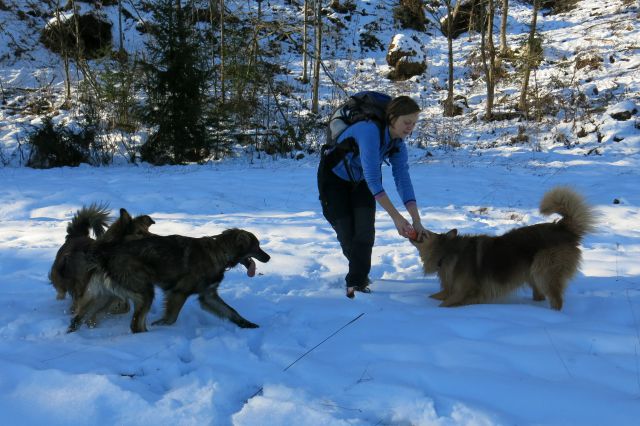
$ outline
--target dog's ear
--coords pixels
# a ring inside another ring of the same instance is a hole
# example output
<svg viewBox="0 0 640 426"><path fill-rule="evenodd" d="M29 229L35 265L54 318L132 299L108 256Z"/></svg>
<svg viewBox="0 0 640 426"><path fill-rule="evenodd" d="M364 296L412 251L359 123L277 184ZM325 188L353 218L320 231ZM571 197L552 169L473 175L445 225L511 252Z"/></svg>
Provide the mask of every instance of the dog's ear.
<svg viewBox="0 0 640 426"><path fill-rule="evenodd" d="M122 208L120 210L120 219L121 219L123 224L128 223L131 221L132 221L132 219L130 215L126 209Z"/></svg>
<svg viewBox="0 0 640 426"><path fill-rule="evenodd" d="M251 246L251 234L245 231L239 229L235 231L237 231L236 240L239 246L244 248L247 249Z"/></svg>
<svg viewBox="0 0 640 426"><path fill-rule="evenodd" d="M452 239L456 237L457 237L458 233L457 229L454 228L446 233L445 236L448 239Z"/></svg>

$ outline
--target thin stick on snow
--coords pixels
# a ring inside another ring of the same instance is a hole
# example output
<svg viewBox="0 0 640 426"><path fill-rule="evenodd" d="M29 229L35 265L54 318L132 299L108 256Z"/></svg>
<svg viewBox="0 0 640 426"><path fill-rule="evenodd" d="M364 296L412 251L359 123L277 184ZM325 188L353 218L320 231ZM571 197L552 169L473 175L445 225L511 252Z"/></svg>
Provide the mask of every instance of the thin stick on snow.
<svg viewBox="0 0 640 426"><path fill-rule="evenodd" d="M301 359L307 355L318 347L337 334L342 330L348 326L356 321L364 315L364 312L359 315L344 325L322 341L312 348L310 349L290 364L282 371L286 371Z"/></svg>
<svg viewBox="0 0 640 426"><path fill-rule="evenodd" d="M307 355L324 343L337 334L345 328L353 323L362 317L365 313L363 312L356 317L345 324L337 330L313 347L300 356L281 371L285 372L291 367ZM261 388L253 394L249 399L250 399L261 393L263 391L263 387L259 387Z"/></svg>
<svg viewBox="0 0 640 426"><path fill-rule="evenodd" d="M546 327L544 329L548 337L548 338L552 345L556 354L570 377L573 378L572 374L571 373L563 359L558 350L549 333Z"/></svg>
<svg viewBox="0 0 640 426"><path fill-rule="evenodd" d="M631 300L629 296L629 289L625 289L626 296L632 316L638 342L640 345L640 330L634 309ZM636 375L639 388L640 390L640 370L638 364L638 345L634 345L635 352L636 358Z"/></svg>

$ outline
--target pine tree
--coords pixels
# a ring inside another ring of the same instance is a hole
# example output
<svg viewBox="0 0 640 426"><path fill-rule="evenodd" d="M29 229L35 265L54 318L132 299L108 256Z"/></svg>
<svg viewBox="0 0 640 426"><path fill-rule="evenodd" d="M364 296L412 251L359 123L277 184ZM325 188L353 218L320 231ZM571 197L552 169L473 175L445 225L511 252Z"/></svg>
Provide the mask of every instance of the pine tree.
<svg viewBox="0 0 640 426"><path fill-rule="evenodd" d="M156 164L181 164L187 162L201 162L210 155L211 138L207 128L210 103L208 92L209 73L206 61L205 44L188 20L190 14L181 5L180 0L159 0L151 5L154 23L147 49L149 56L145 66L145 85L148 101L144 115L147 121L155 130L142 148L141 152L143 160Z"/></svg>

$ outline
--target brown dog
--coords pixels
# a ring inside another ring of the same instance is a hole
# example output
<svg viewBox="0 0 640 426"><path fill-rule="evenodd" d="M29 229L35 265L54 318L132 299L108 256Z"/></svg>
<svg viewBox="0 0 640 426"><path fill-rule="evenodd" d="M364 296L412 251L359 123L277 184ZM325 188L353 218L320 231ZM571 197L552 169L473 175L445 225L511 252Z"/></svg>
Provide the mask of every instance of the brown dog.
<svg viewBox="0 0 640 426"><path fill-rule="evenodd" d="M74 301L81 287L76 283L76 277L82 276L85 269L84 254L88 248L95 240L89 236L91 230L96 238L103 236L107 225L109 210L105 204L92 204L88 207L84 206L76 212L68 226L64 244L59 248L49 274L49 278L57 292L56 299L63 300L68 292Z"/></svg>
<svg viewBox="0 0 640 426"><path fill-rule="evenodd" d="M84 318L101 308L97 302L105 295L116 295L124 299L131 299L134 303L134 311L130 329L135 333L147 331L146 318L154 297L154 283L162 288L165 295L164 317L153 324L174 324L188 296L198 294L201 307L244 328L254 328L258 326L244 318L220 298L217 290L226 270L240 263L247 267L249 277L255 274L254 258L262 262L269 262L270 256L260 248L259 240L250 232L238 229L230 229L216 236L197 238L176 235L151 237L128 241L108 242L96 242L92 251L92 276L86 291L78 305L77 315L72 319L68 331L75 331L82 323Z"/></svg>
<svg viewBox="0 0 640 426"><path fill-rule="evenodd" d="M105 204L92 204L78 210L67 227L65 242L60 248L57 253L49 274L49 278L57 292L57 299L64 299L67 293L71 295L72 303L71 310L74 314L77 310L77 302L84 293L90 278L87 261L87 254L91 249L96 241L111 242L139 238L152 235L148 230L151 225L155 223L149 216L145 215L132 218L125 209L120 209L120 217L110 225L105 233L109 212ZM127 312L129 308L126 300L121 300L113 306L112 313L120 313ZM91 229L97 240L92 239L89 235Z"/></svg>
<svg viewBox="0 0 640 426"><path fill-rule="evenodd" d="M581 261L581 252L579 245L583 236L595 228L595 214L582 197L569 188L557 187L546 193L540 204L540 212L546 216L557 212L563 218L553 223L543 223L514 229L501 236L476 235L472 236L458 235L455 229L443 234L439 234L428 231L417 240L411 242L418 248L425 274L436 273L441 281L441 291L429 296L442 301L440 306L447 307L489 302L507 294L526 283L533 288L533 299L537 301L548 299L553 309L560 310L563 305L563 295L569 281L577 271Z"/></svg>

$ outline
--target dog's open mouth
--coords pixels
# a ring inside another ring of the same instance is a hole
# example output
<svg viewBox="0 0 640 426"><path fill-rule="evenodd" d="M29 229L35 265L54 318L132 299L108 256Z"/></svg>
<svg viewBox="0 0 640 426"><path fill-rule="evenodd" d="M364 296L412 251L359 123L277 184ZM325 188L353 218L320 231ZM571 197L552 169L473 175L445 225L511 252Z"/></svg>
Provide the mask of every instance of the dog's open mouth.
<svg viewBox="0 0 640 426"><path fill-rule="evenodd" d="M261 261L259 262L265 263L270 260L270 256L262 250L258 250L249 255L240 261L247 269L247 276L251 277L255 276L256 270L256 264L252 256L255 256L256 260Z"/></svg>
<svg viewBox="0 0 640 426"><path fill-rule="evenodd" d="M248 257L244 259L240 262L247 268L247 274L250 278L251 277L255 276L256 270L256 265L254 261L251 257Z"/></svg>

